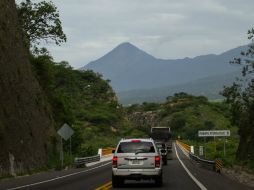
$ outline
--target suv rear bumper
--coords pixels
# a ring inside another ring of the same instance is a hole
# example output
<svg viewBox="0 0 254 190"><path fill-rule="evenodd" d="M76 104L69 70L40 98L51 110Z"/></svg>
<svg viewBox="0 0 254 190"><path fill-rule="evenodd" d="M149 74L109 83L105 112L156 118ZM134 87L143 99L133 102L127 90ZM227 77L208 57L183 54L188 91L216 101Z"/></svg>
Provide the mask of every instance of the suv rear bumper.
<svg viewBox="0 0 254 190"><path fill-rule="evenodd" d="M156 176L160 176L162 174L162 170L161 168L145 169L121 169L113 168L112 171L114 176L119 176L131 178L135 178L139 177L144 178L148 178Z"/></svg>

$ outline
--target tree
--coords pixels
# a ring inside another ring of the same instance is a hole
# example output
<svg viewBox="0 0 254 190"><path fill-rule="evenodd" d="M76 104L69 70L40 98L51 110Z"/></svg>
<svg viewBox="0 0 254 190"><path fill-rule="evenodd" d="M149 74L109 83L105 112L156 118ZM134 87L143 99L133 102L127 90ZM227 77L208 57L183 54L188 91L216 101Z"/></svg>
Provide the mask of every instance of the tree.
<svg viewBox="0 0 254 190"><path fill-rule="evenodd" d="M67 38L62 29L61 22L59 18L59 13L56 6L51 1L49 2L44 1L37 3L32 3L31 0L27 0L17 5L18 14L23 31L25 36L26 44L30 47L35 47L40 44L41 41L45 41L46 43L53 42L58 45L66 41Z"/></svg>
<svg viewBox="0 0 254 190"><path fill-rule="evenodd" d="M224 88L223 94L226 98L226 102L230 105L232 117L232 122L239 127L240 143L237 152L237 159L247 161L247 163L251 162L254 158L254 152L253 148L254 144L254 119L253 121L254 115L254 29L248 30L248 37L251 41L248 46L248 50L241 53L242 58L235 58L231 63L235 64L239 64L243 66L242 73L242 78L235 81L232 86Z"/></svg>

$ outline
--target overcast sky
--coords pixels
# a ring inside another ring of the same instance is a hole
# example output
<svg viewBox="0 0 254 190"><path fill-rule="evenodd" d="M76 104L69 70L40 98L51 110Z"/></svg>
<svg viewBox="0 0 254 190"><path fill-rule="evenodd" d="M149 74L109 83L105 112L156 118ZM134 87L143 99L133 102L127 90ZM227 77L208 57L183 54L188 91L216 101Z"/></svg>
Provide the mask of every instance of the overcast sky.
<svg viewBox="0 0 254 190"><path fill-rule="evenodd" d="M75 68L81 67L93 60L97 59L105 54L122 42L130 42L145 51L158 58L173 59L177 58L192 57L205 54L214 53L218 54L235 47L248 43L247 36L247 30L254 26L253 17L254 19L254 0L53 0L54 4L58 7L64 31L68 39L67 43L59 47L51 45L47 46L56 61L66 60Z"/></svg>

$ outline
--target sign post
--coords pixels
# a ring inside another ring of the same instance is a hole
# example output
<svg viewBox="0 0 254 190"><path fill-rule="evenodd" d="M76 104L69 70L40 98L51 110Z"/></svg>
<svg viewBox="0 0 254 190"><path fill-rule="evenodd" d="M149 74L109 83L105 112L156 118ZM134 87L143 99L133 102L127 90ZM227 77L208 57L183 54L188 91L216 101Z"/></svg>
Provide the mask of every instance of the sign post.
<svg viewBox="0 0 254 190"><path fill-rule="evenodd" d="M224 157L226 154L226 145L227 139L228 138L224 137Z"/></svg>
<svg viewBox="0 0 254 190"><path fill-rule="evenodd" d="M204 158L206 158L206 137L204 137Z"/></svg>
<svg viewBox="0 0 254 190"><path fill-rule="evenodd" d="M207 141L205 140L207 136L208 137L214 137L214 143L215 152L217 151L216 148L217 150L216 145L216 140L215 138L218 137L224 137L224 157L226 154L226 137L230 136L230 130L209 130L205 131L198 131L198 136L200 137L204 137L204 141Z"/></svg>
<svg viewBox="0 0 254 190"><path fill-rule="evenodd" d="M63 150L63 143L62 139L67 140L72 136L74 132L72 128L67 124L66 123L62 125L62 126L57 132L61 137L61 144L60 153L61 167L63 168L64 155ZM70 140L70 155L71 153L71 138Z"/></svg>
<svg viewBox="0 0 254 190"><path fill-rule="evenodd" d="M204 154L204 147L203 146L199 146L199 156L203 156Z"/></svg>
<svg viewBox="0 0 254 190"><path fill-rule="evenodd" d="M64 158L63 151L63 141L61 136L61 142L60 147L61 145L60 150L60 157L61 165L61 169L63 166L63 162Z"/></svg>

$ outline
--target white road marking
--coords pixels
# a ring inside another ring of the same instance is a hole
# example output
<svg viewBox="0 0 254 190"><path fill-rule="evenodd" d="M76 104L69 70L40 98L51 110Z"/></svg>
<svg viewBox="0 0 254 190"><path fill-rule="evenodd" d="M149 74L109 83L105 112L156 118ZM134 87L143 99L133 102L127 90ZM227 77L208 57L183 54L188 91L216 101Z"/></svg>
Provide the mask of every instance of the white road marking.
<svg viewBox="0 0 254 190"><path fill-rule="evenodd" d="M58 177L43 181L30 184L16 187L7 189L5 190L14 190L24 188L33 186L41 184L50 182L61 179L72 176L79 174L88 172L96 169L99 168L103 167L107 165L111 164L111 162L108 162L99 166L95 167L82 171L74 173L73 173L66 175Z"/></svg>
<svg viewBox="0 0 254 190"><path fill-rule="evenodd" d="M181 160L179 156L178 155L177 148L176 150L176 145L174 144L175 151L176 151L176 155L183 168L184 168L187 173L191 178L198 186L201 190L207 190L207 188L199 181L194 177L185 165Z"/></svg>

